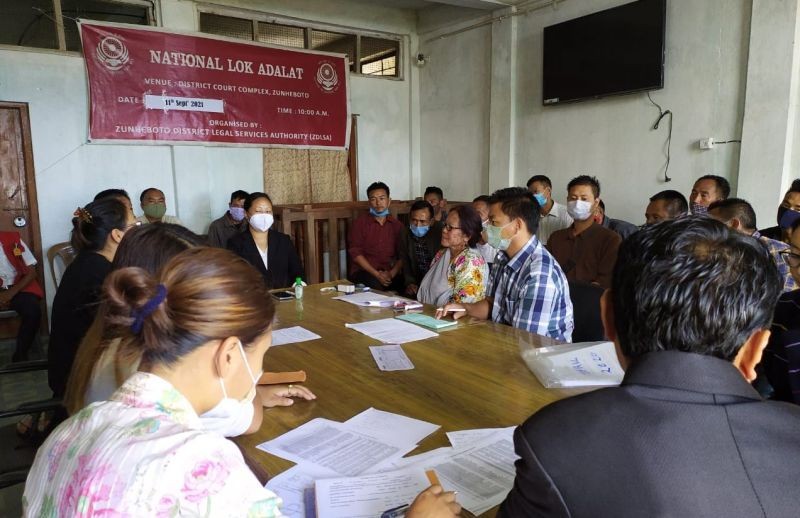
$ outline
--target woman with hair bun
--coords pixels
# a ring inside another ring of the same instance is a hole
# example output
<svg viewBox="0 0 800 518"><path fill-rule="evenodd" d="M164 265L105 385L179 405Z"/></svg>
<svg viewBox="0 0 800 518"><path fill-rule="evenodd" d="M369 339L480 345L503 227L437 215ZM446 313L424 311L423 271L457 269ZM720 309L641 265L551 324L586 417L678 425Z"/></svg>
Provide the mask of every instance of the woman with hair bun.
<svg viewBox="0 0 800 518"><path fill-rule="evenodd" d="M142 355L141 349L122 344L122 337L127 336L126 341L131 340L126 328L120 329L105 325L109 302L105 301L100 305L96 319L80 344L67 387L63 403L70 414L74 414L88 404L107 399L138 369ZM112 271L128 267L139 267L153 275L157 274L171 259L183 251L204 245L203 239L185 227L167 223L159 223L132 228L126 235L119 247L112 263ZM292 398L315 399L315 395L303 386L268 385L258 387L258 396L250 407L237 408L237 413L227 412L225 408L199 416L204 430L217 432L227 437L232 437L256 431L261 423L263 407L288 406L295 402Z"/></svg>
<svg viewBox="0 0 800 518"><path fill-rule="evenodd" d="M79 344L94 320L99 302L102 283L109 272L118 246L126 230L137 223L133 214L119 199L106 197L92 202L84 207L77 208L73 215L72 223L71 244L78 254L64 272L52 304L50 336L47 353L48 357L48 382L55 398L62 398L65 393L68 379ZM17 424L17 433L31 443L38 444L47 435L54 425L66 418L66 411L61 407L57 411L25 416Z"/></svg>
<svg viewBox="0 0 800 518"><path fill-rule="evenodd" d="M127 229L137 224L133 214L117 198L103 198L76 210L74 214L71 241L78 255L65 271L57 290L52 306L50 342L48 348L48 381L55 397L63 397L71 367L80 342L93 322L99 302L102 284L110 270L117 248Z"/></svg>
<svg viewBox="0 0 800 518"><path fill-rule="evenodd" d="M262 368L263 356L270 345L275 306L258 272L227 250L194 247L177 255L155 277L141 268L125 268L111 273L103 286L107 301L106 325L118 332L125 342L143 351L140 369L107 401L90 405L60 425L39 450L27 479L23 501L23 515L94 516L110 514L117 516L280 516L280 499L261 485L248 469L238 448L218 434L201 430L198 416L220 406L231 407L251 404ZM460 509L452 493L443 493L438 486L422 492L406 517L453 517Z"/></svg>

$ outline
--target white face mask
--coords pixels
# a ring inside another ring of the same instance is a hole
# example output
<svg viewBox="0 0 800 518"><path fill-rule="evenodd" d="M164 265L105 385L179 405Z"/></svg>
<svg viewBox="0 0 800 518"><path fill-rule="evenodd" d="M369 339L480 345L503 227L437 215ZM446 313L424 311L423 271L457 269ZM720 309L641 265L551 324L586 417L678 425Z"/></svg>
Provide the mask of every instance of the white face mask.
<svg viewBox="0 0 800 518"><path fill-rule="evenodd" d="M228 397L223 378L219 378L223 395L223 399L213 408L201 416L201 420L204 430L213 432L228 437L236 437L246 432L252 422L254 414L253 401L256 395L257 383L263 373L261 370L258 378L254 376L241 343L239 341L239 348L249 375L253 384L252 388L243 399L239 400Z"/></svg>
<svg viewBox="0 0 800 518"><path fill-rule="evenodd" d="M249 218L249 223L251 227L260 232L265 232L273 225L274 219L272 214L261 213L257 213Z"/></svg>
<svg viewBox="0 0 800 518"><path fill-rule="evenodd" d="M575 220L582 221L589 219L592 214L592 203L584 200L570 200L567 205L568 214Z"/></svg>

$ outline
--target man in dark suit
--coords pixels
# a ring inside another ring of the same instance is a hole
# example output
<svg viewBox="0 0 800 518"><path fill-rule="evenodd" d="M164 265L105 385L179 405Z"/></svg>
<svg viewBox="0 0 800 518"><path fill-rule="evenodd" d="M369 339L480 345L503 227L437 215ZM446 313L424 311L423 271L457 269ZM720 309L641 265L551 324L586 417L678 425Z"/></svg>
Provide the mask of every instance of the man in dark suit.
<svg viewBox="0 0 800 518"><path fill-rule="evenodd" d="M764 401L750 385L767 339L774 306L782 283L771 257L757 241L729 230L711 218L688 218L651 225L622 243L610 290L604 294L600 305L607 336L614 341L626 372L621 386L588 393L551 404L531 417L514 434L517 455L515 485L500 508L499 517L565 516L578 517L708 516L712 517L797 516L800 511L800 492L796 487L800 464L800 408L784 403Z"/></svg>

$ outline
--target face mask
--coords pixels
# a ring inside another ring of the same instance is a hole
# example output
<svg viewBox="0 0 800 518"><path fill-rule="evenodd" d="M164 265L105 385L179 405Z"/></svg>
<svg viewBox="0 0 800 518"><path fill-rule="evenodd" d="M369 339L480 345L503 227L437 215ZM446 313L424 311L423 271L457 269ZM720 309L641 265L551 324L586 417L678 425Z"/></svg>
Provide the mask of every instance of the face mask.
<svg viewBox="0 0 800 518"><path fill-rule="evenodd" d="M800 219L800 212L790 209L786 209L779 220L779 224L780 228L785 229L790 229L793 225L797 219Z"/></svg>
<svg viewBox="0 0 800 518"><path fill-rule="evenodd" d="M249 223L251 227L260 232L266 232L272 225L274 221L273 215L264 213L257 213L249 218Z"/></svg>
<svg viewBox="0 0 800 518"><path fill-rule="evenodd" d="M375 208L370 207L369 211L372 216L377 217L385 217L389 215L389 210L388 208L383 210L379 212L374 209Z"/></svg>
<svg viewBox="0 0 800 518"><path fill-rule="evenodd" d="M776 223L780 226L780 223L783 216L789 209L781 205L778 208Z"/></svg>
<svg viewBox="0 0 800 518"><path fill-rule="evenodd" d="M540 207L544 207L546 205L548 200L547 200L546 196L540 193L537 193L533 195Z"/></svg>
<svg viewBox="0 0 800 518"><path fill-rule="evenodd" d="M256 395L257 382L263 372L257 377L254 376L241 343L239 341L239 348L249 375L253 384L252 388L243 399L239 400L228 397L223 378L219 378L223 395L223 399L212 409L202 415L203 428L208 431L214 432L227 437L235 437L243 434L250 427L254 414L253 401Z"/></svg>
<svg viewBox="0 0 800 518"><path fill-rule="evenodd" d="M708 210L708 208L707 207L691 201L690 205L692 214L695 215L703 215L707 214Z"/></svg>
<svg viewBox="0 0 800 518"><path fill-rule="evenodd" d="M503 229L512 223L511 222L501 227L489 225L486 230L487 234L487 243L494 248L500 250L505 251L509 247L510 243L514 236L510 238L502 238L501 235Z"/></svg>
<svg viewBox="0 0 800 518"><path fill-rule="evenodd" d="M486 231L489 225L489 219L482 221L482 230L485 231Z"/></svg>
<svg viewBox="0 0 800 518"><path fill-rule="evenodd" d="M165 215L166 211L166 205L163 203L157 203L155 204L146 205L142 207L144 214L149 217L156 219L161 219Z"/></svg>
<svg viewBox="0 0 800 518"><path fill-rule="evenodd" d="M246 216L246 212L244 208L238 207L230 207L229 212L234 221L239 222L243 220Z"/></svg>
<svg viewBox="0 0 800 518"><path fill-rule="evenodd" d="M592 203L584 200L570 200L567 205L567 209L570 216L575 220L580 221L584 221L590 218L592 215L591 211L592 207Z"/></svg>
<svg viewBox="0 0 800 518"><path fill-rule="evenodd" d="M419 238L423 237L428 233L430 226L420 226L410 225L410 229L413 235Z"/></svg>

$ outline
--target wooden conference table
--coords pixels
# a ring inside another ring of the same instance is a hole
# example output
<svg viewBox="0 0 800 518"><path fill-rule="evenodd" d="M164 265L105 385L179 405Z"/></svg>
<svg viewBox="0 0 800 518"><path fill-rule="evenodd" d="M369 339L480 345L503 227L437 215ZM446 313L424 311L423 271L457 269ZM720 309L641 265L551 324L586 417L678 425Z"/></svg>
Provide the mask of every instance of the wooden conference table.
<svg viewBox="0 0 800 518"><path fill-rule="evenodd" d="M458 325L438 331L440 337L404 344L403 348L416 368L407 371L381 372L368 349L378 341L351 329L345 328L345 324L394 317L395 311L387 308L367 308L332 299L340 293L320 292L321 287L337 285L329 283L307 286L302 301L293 300L277 302L277 328L299 325L321 336L318 340L272 347L265 355L264 370L272 372L305 370L307 374L306 386L316 394L316 401L297 400L293 406L265 409L263 424L257 433L235 439L252 466L261 467L267 476L274 476L295 464L257 449L256 445L276 437L314 418L321 417L337 421L344 421L371 407L442 425L439 430L425 439L409 456L450 444L444 432L477 428L506 427L519 424L544 405L580 391L561 389L545 389L527 368L519 353L519 341L537 345L551 345L556 341L503 325L463 317ZM495 516L495 508L481 516ZM426 307L424 312L431 315L434 308Z"/></svg>

